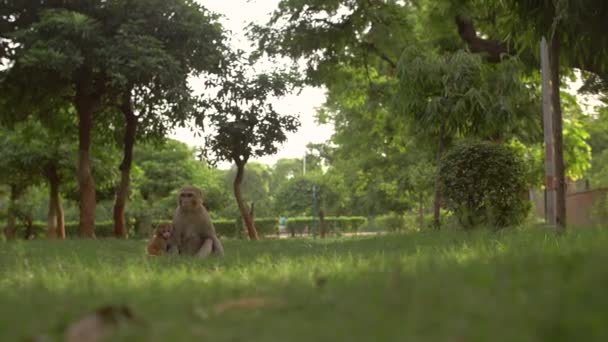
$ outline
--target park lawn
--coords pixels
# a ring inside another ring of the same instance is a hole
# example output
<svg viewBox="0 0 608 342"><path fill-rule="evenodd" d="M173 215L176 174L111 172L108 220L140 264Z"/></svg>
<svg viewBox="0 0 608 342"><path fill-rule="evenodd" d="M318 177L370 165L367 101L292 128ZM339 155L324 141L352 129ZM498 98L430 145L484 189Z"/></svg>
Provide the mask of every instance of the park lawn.
<svg viewBox="0 0 608 342"><path fill-rule="evenodd" d="M495 233L436 232L315 240L306 238L252 242L225 240L226 258L201 260L182 257L148 257L144 254L145 242L108 240L86 241L23 241L0 244L0 341L16 341L35 336L59 337L69 322L100 306L111 304L126 304L142 324L129 323L116 330L113 341L393 341L608 341L608 230L584 230L558 236L536 230Z"/></svg>

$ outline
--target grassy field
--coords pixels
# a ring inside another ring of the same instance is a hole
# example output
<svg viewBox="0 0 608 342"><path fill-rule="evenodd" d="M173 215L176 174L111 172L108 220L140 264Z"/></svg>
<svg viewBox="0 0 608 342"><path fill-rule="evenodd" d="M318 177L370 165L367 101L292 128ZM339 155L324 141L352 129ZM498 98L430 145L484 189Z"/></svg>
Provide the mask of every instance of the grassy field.
<svg viewBox="0 0 608 342"><path fill-rule="evenodd" d="M608 230L586 230L559 237L541 232L473 233L449 232L317 240L307 239L271 240L257 242L225 241L226 258L201 260L175 257L147 257L144 253L145 241L24 241L0 244L0 341L17 341L36 336L45 336L58 340L70 322L102 305L128 305L140 323L126 323L114 331L113 341L406 341L608 341Z"/></svg>

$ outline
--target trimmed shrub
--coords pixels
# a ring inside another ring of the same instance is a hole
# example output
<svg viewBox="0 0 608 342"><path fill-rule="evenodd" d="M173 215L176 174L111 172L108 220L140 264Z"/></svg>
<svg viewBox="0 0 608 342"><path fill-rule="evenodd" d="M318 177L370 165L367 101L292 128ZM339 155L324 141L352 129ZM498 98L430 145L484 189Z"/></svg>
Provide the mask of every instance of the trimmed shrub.
<svg viewBox="0 0 608 342"><path fill-rule="evenodd" d="M446 208L452 211L463 228L470 228L482 226L494 227L498 228L518 225L525 219L531 206L527 196L526 168L523 158L514 150L506 146L488 142L469 141L458 144L447 153L442 160L439 171L441 189L444 199Z"/></svg>
<svg viewBox="0 0 608 342"><path fill-rule="evenodd" d="M240 232L242 228L240 221L236 219L230 220L232 219L216 219L212 221L219 237L226 237L235 238L240 236Z"/></svg>
<svg viewBox="0 0 608 342"><path fill-rule="evenodd" d="M367 220L365 217L334 217L330 216L325 218L325 223L328 234L329 233L337 234L351 232L357 232L360 228L366 224ZM292 217L287 219L287 231L293 234L313 233L313 229L319 229L319 221L318 217Z"/></svg>
<svg viewBox="0 0 608 342"><path fill-rule="evenodd" d="M97 221L95 225L95 232L97 238L113 237L113 221ZM47 223L42 221L34 221L33 224L33 233L35 237L40 238L45 238L47 234ZM75 221L70 221L65 223L66 237L69 238L76 238L79 236L78 231L79 227L79 223ZM23 227L19 227L19 231L23 231Z"/></svg>
<svg viewBox="0 0 608 342"><path fill-rule="evenodd" d="M337 234L347 232L356 232L361 227L366 224L367 219L363 217L325 217L328 233ZM217 234L221 237L232 238L242 238L243 228L240 217L233 219L213 219L212 221L216 229ZM277 234L279 219L274 217L261 217L255 219L256 228L260 237ZM318 218L304 217L288 218L287 229L292 229L299 234L306 233L306 226L313 230L319 222ZM113 237L113 221L100 221L96 223L95 233L98 238ZM155 226L162 223L170 223L171 220L151 220L149 225L151 230L145 231L141 231L135 236L130 234L131 237L140 238L147 238L151 236L152 232L151 227ZM65 222L66 234L68 238L78 238L78 222ZM34 221L34 234L38 237L42 238L46 237L46 222ZM133 224L132 222L129 228L132 228Z"/></svg>
<svg viewBox="0 0 608 342"><path fill-rule="evenodd" d="M264 218L260 217L262 218L256 218L255 221L255 226L257 231L260 236L277 234L278 230L279 220L278 218Z"/></svg>

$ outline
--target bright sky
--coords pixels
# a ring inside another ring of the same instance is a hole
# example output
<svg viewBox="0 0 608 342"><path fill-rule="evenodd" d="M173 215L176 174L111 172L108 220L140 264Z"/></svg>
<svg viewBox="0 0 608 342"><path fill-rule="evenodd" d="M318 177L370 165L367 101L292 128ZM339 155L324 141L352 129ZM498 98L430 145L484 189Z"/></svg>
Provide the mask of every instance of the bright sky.
<svg viewBox="0 0 608 342"><path fill-rule="evenodd" d="M324 89L307 87L299 95L295 94L278 99L272 102L279 113L288 114L299 113L301 126L298 132L289 134L287 142L282 145L276 155L263 157L264 158L254 160L268 164L274 164L278 159L303 157L306 145L311 142L316 143L324 142L331 137L333 130L333 125L324 125L320 126L315 123L314 116L316 109L322 105L325 99ZM235 46L246 51L250 50L250 43L245 36L244 28L251 22L263 24L269 19L271 13L277 6L279 0L197 0L208 9L225 16L222 21L223 26L233 33L233 41ZM171 137L193 146L203 146L203 137L196 137L188 128L177 129ZM197 93L204 89L197 80L192 80L191 84ZM225 163L217 166L221 168L228 168L229 164Z"/></svg>

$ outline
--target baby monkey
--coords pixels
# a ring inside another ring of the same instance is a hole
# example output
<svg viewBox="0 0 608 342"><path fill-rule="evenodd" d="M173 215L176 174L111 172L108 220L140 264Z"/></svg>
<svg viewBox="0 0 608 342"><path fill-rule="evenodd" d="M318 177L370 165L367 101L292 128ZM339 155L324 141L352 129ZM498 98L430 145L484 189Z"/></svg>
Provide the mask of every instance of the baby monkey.
<svg viewBox="0 0 608 342"><path fill-rule="evenodd" d="M170 223L162 223L155 228L154 235L150 241L147 248L148 254L158 256L166 254L168 250L169 246L168 241L172 235L173 229L173 225Z"/></svg>

